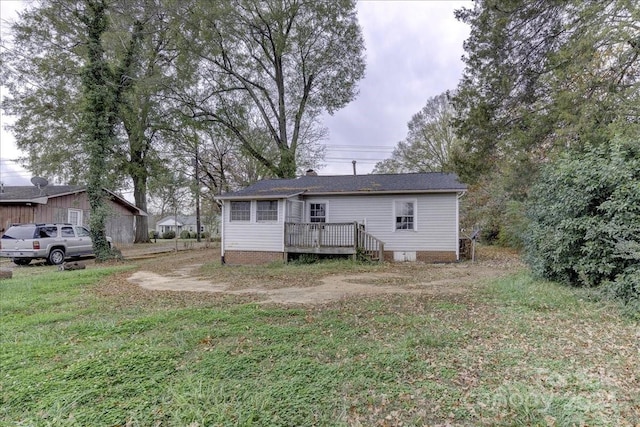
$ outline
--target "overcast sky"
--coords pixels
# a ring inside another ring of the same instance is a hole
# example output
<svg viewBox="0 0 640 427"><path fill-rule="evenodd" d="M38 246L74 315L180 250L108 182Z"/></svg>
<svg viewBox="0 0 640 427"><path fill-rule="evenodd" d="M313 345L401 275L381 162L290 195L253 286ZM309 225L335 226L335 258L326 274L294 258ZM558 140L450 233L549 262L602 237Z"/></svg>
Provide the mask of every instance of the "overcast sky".
<svg viewBox="0 0 640 427"><path fill-rule="evenodd" d="M359 20L364 32L367 65L365 78L359 83L359 94L356 100L332 116L327 115L323 121L329 132L324 168L319 169L319 174L352 174L352 160L356 160L358 174L370 173L375 163L388 157L396 144L406 136L408 120L426 104L427 99L448 90L455 89L463 70L461 58L463 52L462 45L469 32L469 27L455 20L453 11L463 6L471 7L471 1L378 1L371 0L358 2ZM10 118L2 115L0 121L2 128L0 135L0 180L6 185L29 185L30 174L17 166L11 161L22 154L16 149L12 136L3 129ZM13 19L22 2L11 0L0 0L0 17L2 21L2 34L6 32L6 20Z"/></svg>

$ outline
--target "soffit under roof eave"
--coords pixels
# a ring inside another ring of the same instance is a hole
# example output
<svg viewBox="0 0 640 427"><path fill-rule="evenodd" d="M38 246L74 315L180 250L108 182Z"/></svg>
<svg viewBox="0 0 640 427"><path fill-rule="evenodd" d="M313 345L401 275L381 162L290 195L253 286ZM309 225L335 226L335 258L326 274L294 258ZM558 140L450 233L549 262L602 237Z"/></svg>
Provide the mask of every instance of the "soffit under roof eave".
<svg viewBox="0 0 640 427"><path fill-rule="evenodd" d="M304 191L294 193L286 194L257 195L255 194L251 195L233 196L226 196L222 195L213 197L216 200L254 200L277 199L286 199L300 195L306 192Z"/></svg>
<svg viewBox="0 0 640 427"><path fill-rule="evenodd" d="M352 196L357 195L357 196L380 195L408 195L441 193L458 193L467 191L467 189L436 189L432 190L420 190L382 191L356 191L334 192L306 192L304 196L340 196L345 195Z"/></svg>
<svg viewBox="0 0 640 427"><path fill-rule="evenodd" d="M23 204L28 203L43 204L41 205L47 204L48 200L50 196L43 196L45 197L40 197L29 199L15 199L1 200L0 198L0 203L3 204Z"/></svg>
<svg viewBox="0 0 640 427"><path fill-rule="evenodd" d="M304 194L306 196L329 196L356 195L360 196L373 195L385 195L422 194L445 193L455 193L466 192L467 188L451 188L449 189L415 190L394 190L378 191L374 190L370 191L303 191L291 194L265 195L255 195L229 196L215 196L215 200L247 200L270 199L284 199L293 197Z"/></svg>

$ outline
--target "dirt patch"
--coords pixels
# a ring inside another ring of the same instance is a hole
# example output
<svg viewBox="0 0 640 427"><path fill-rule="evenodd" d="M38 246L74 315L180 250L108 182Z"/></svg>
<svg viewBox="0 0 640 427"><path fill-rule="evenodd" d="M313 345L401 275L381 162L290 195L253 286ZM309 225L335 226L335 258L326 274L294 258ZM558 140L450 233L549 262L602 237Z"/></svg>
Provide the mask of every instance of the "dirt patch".
<svg viewBox="0 0 640 427"><path fill-rule="evenodd" d="M158 260L154 263L149 263L131 275L128 280L146 290L161 291L202 292L224 295L250 296L264 303L295 304L319 304L348 298L386 294L414 294L447 295L463 294L470 291L483 281L501 276L517 270L521 265L516 255L511 253L482 260L474 263L468 262L453 264L428 264L416 263L390 264L386 266L384 271L348 274L328 274L310 285L292 286L284 282L275 287L267 282L262 286L259 280L251 280L251 286L242 287L211 277L202 277L199 270L205 258L201 250L190 254L186 252L172 255L168 260ZM215 262L209 255L205 255L208 262Z"/></svg>

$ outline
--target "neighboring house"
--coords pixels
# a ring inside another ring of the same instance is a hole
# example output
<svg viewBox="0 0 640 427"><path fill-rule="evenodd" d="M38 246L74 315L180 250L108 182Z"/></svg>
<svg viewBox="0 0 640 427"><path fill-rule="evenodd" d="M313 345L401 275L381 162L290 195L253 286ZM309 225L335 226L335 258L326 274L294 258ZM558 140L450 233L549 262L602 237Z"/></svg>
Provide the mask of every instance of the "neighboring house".
<svg viewBox="0 0 640 427"><path fill-rule="evenodd" d="M87 194L86 187L71 185L52 185L40 188L33 186L2 186L0 190L0 229L4 232L11 224L24 223L52 223L61 222L87 226L90 214L90 206ZM105 189L105 193L109 199L108 205L110 210L106 225L106 232L113 240L115 244L130 244L134 242L135 234L135 216L146 216L147 214L123 198L110 191Z"/></svg>
<svg viewBox="0 0 640 427"><path fill-rule="evenodd" d="M288 259L290 254L310 253L319 254L367 254L373 258L400 261L453 262L459 259L459 199L467 189L454 174L428 173L333 176L318 176L310 173L295 179L276 179L260 181L244 189L216 197L222 204L221 250L223 263L235 264L262 263Z"/></svg>
<svg viewBox="0 0 640 427"><path fill-rule="evenodd" d="M179 238L181 232L185 230L191 233L195 233L197 229L197 220L196 216L178 215L176 216L171 216L165 217L158 221L156 223L155 231L159 233L160 236L167 231L174 231ZM202 217L201 219L201 226L200 228L201 232L209 232L211 236L215 236L218 234L217 225L217 221L214 225L206 224Z"/></svg>
<svg viewBox="0 0 640 427"><path fill-rule="evenodd" d="M180 215L176 216L171 216L165 217L156 222L155 230L161 235L166 232L174 231L178 237L182 231L185 230L191 232L195 232L197 228L196 216L191 216Z"/></svg>

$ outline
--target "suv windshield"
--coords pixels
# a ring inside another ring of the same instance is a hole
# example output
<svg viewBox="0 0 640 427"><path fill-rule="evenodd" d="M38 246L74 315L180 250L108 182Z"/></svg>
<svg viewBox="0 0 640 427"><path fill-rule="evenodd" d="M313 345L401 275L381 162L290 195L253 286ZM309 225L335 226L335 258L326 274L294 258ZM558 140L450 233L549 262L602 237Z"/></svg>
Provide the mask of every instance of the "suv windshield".
<svg viewBox="0 0 640 427"><path fill-rule="evenodd" d="M2 237L4 239L31 239L35 238L34 233L36 227L21 227L15 226L9 228Z"/></svg>

